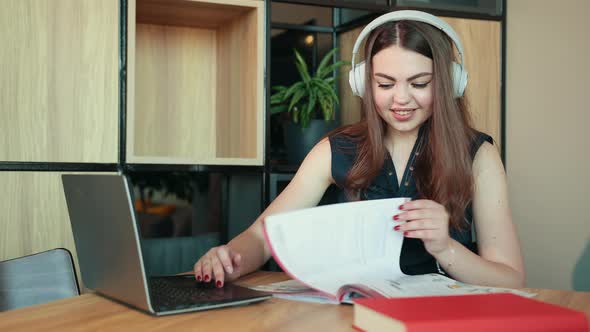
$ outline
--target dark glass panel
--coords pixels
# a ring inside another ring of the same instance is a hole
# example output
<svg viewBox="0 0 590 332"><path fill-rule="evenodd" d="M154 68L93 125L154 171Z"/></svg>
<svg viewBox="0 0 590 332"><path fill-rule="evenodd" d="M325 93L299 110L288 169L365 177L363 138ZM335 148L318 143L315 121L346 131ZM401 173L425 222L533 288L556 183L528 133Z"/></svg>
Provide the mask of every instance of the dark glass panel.
<svg viewBox="0 0 590 332"><path fill-rule="evenodd" d="M498 0L397 0L397 6L408 6L421 7L428 9L448 10L466 13L487 14L494 16L502 16L502 1Z"/></svg>

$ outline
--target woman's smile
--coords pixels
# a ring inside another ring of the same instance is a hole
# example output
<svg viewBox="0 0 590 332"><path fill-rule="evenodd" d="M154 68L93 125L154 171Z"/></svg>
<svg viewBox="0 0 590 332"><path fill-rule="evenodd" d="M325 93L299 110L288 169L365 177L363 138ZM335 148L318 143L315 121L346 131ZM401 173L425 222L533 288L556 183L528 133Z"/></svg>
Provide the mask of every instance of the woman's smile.
<svg viewBox="0 0 590 332"><path fill-rule="evenodd" d="M399 108L396 108L391 110L393 113L394 118L399 121L407 121L411 119L417 109L413 108L407 108L403 109Z"/></svg>

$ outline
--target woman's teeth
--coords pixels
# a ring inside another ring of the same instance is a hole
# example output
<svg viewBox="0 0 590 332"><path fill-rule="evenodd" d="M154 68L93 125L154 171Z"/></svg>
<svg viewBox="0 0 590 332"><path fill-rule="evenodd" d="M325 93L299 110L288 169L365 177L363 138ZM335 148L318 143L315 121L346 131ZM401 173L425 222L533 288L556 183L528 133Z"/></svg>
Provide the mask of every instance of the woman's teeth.
<svg viewBox="0 0 590 332"><path fill-rule="evenodd" d="M415 110L394 110L394 113L404 116L405 115L407 115L414 111Z"/></svg>

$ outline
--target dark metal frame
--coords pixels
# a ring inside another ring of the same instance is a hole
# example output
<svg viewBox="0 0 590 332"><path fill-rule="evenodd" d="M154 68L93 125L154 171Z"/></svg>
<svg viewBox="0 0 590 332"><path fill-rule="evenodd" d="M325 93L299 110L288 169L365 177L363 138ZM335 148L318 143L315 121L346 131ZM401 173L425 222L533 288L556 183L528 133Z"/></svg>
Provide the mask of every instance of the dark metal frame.
<svg viewBox="0 0 590 332"><path fill-rule="evenodd" d="M244 173L256 173L264 171L264 167L262 166L225 165L209 165L187 164L140 164L133 163L129 164L125 164L122 169L123 173L132 172L158 172L162 171L181 172L201 172Z"/></svg>
<svg viewBox="0 0 590 332"><path fill-rule="evenodd" d="M505 169L506 167L506 61L507 55L506 57L507 25L507 5L506 0L502 0L502 9L501 32L501 63L500 92L501 96L500 107L500 138L501 158L504 164Z"/></svg>
<svg viewBox="0 0 590 332"><path fill-rule="evenodd" d="M4 171L27 172L31 171L50 172L61 172L59 171L70 172L76 171L85 172L115 172L118 168L118 164L112 163L79 163L57 162L22 162L4 161L0 163L0 171Z"/></svg>
<svg viewBox="0 0 590 332"><path fill-rule="evenodd" d="M128 21L128 5L127 0L120 0L120 10L119 15L120 19L119 28L119 37L120 41L119 50L119 166L119 170L122 171L126 161L126 142L127 112L127 57L128 35L127 29Z"/></svg>
<svg viewBox="0 0 590 332"><path fill-rule="evenodd" d="M271 54L270 50L271 34L271 0L265 0L265 33L264 31L265 39L265 46L264 90L265 91L264 96L265 112L264 116L265 120L264 127L265 132L264 151L264 170L262 176L262 187L261 210L262 212L268 204L268 197L270 189L269 179L269 175L271 171L269 156L270 146L270 136L271 138L270 125L271 118L270 109L270 97L271 93L270 80L271 63L270 58Z"/></svg>
<svg viewBox="0 0 590 332"><path fill-rule="evenodd" d="M302 25L286 23L273 22L272 24L271 22L271 29L279 29L298 30L307 32L311 32L330 33L334 32L334 28L330 27L323 26L309 25Z"/></svg>
<svg viewBox="0 0 590 332"><path fill-rule="evenodd" d="M505 4L503 4L503 15L494 15L483 13L476 13L451 10L446 10L413 6L398 6L396 0L387 0L387 5L368 4L360 3L353 3L340 0L272 0L271 2L287 3L305 5L325 7L353 9L364 10L376 12L386 12L396 10L411 9L425 11L438 16L447 16L451 17L475 19L492 20L501 20L505 17L504 12L506 8Z"/></svg>
<svg viewBox="0 0 590 332"><path fill-rule="evenodd" d="M324 7L357 9L361 10L384 11L388 11L391 6L392 0L388 0L386 5L371 4L355 3L347 2L339 0L272 0L272 2L278 2L296 4L307 5L320 6Z"/></svg>

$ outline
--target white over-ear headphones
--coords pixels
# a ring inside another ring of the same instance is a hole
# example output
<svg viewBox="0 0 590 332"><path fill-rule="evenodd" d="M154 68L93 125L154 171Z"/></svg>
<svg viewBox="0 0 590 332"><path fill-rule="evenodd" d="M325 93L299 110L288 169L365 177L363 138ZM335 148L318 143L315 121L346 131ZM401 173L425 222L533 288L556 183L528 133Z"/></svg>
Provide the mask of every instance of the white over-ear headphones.
<svg viewBox="0 0 590 332"><path fill-rule="evenodd" d="M401 10L382 15L371 22L362 30L355 43L353 48L352 61L352 68L349 73L349 81L353 94L362 98L364 94L365 76L365 61L355 65L355 59L361 44L367 35L379 26L385 23L390 22L405 20L417 21L429 24L441 30L452 39L457 49L461 62L460 64L453 62L451 72L453 83L454 97L462 97L466 87L468 75L464 67L465 63L463 53L463 48L460 40L456 32L444 21L433 15L424 12L411 10Z"/></svg>

